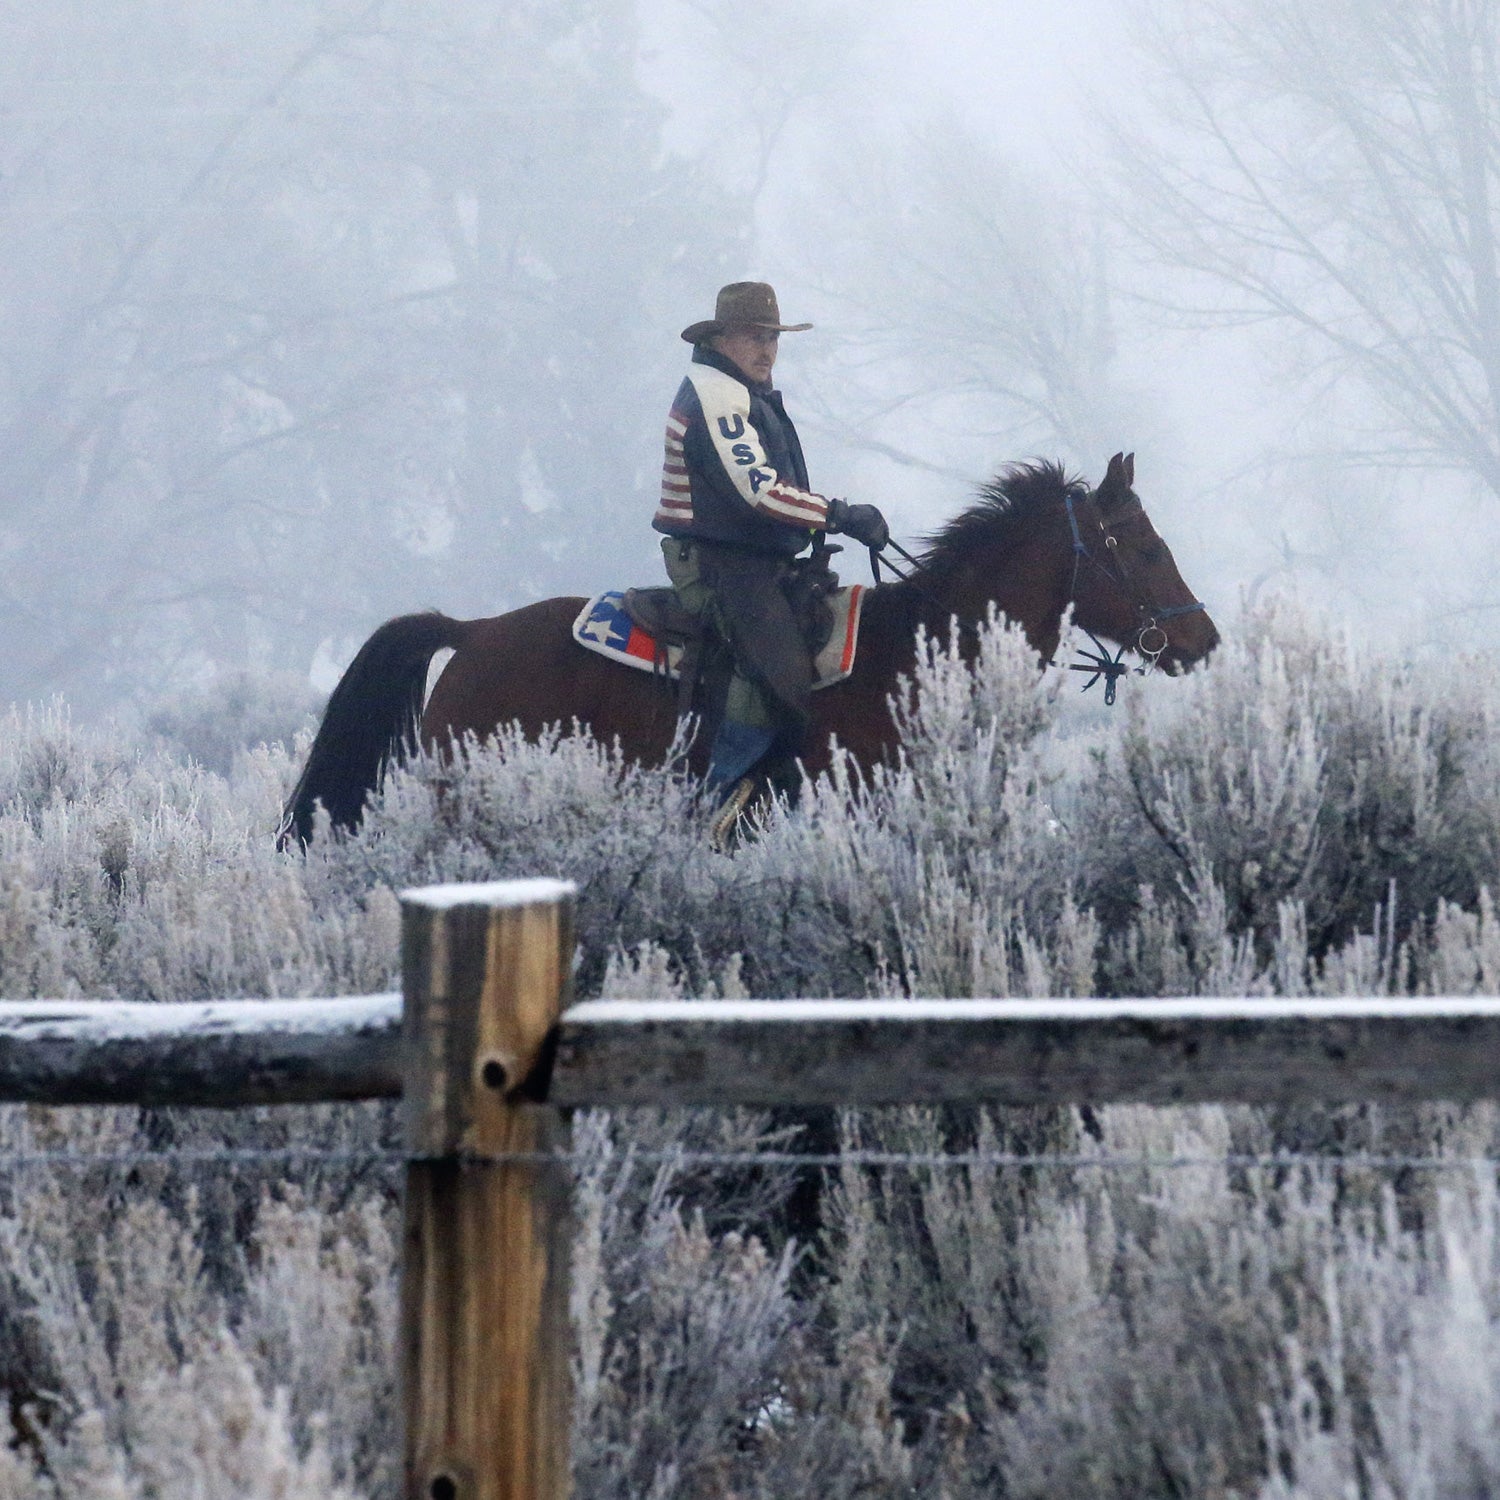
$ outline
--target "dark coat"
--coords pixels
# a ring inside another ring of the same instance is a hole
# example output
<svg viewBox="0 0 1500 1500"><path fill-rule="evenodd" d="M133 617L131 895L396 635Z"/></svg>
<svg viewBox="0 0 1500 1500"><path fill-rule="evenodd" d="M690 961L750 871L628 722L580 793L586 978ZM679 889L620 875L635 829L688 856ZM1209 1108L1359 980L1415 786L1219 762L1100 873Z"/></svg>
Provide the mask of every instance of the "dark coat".
<svg viewBox="0 0 1500 1500"><path fill-rule="evenodd" d="M692 368L679 389L668 420L661 501L652 525L667 535L699 538L787 556L794 555L810 542L813 533L826 528L828 500L810 490L801 443L776 389L751 383L733 363L710 349L700 348L694 352Z"/></svg>

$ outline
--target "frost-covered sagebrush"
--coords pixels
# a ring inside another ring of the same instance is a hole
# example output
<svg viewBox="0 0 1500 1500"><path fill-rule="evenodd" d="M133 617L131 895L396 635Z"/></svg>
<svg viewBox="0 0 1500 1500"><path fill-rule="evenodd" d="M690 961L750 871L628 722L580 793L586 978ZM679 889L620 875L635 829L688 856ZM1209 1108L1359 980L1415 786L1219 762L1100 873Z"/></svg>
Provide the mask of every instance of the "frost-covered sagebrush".
<svg viewBox="0 0 1500 1500"><path fill-rule="evenodd" d="M297 720L280 688L260 707L237 686L224 716L163 709L141 733L74 725L61 705L15 710L0 725L0 992L150 998L356 993L396 984L399 889L431 881L559 874L579 885L579 985L583 993L740 995L1425 994L1493 993L1500 978L1500 924L1490 892L1500 821L1492 676L1380 661L1281 608L1245 620L1205 672L1126 686L1115 718L1072 728L1019 636L992 627L971 670L942 642L925 642L898 702L904 754L865 778L843 760L727 858L707 848L696 789L676 768L639 768L585 739L472 744L392 773L359 833L278 855L271 837L301 746L235 743ZM578 1493L584 1497L983 1496L1470 1496L1499 1486L1500 1227L1490 1110L1330 1110L887 1111L847 1116L823 1133L852 1147L930 1156L958 1148L1028 1163L842 1167L823 1183L820 1223L807 1223L807 1176L782 1165L704 1164L702 1156L797 1144L795 1120L644 1110L579 1117L574 1294ZM0 1111L0 1375L16 1415L0 1456L0 1496L390 1495L396 1175L391 1112L374 1107L295 1112ZM1330 1157L1292 1168L1256 1164L1290 1148ZM1402 1171L1358 1163L1370 1153L1411 1161Z"/></svg>

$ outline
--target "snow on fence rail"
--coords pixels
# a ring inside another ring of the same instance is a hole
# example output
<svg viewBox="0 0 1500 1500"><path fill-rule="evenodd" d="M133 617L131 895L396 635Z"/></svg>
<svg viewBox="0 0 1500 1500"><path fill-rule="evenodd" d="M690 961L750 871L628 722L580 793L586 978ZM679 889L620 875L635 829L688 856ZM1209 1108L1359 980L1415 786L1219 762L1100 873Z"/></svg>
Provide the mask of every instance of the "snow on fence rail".
<svg viewBox="0 0 1500 1500"><path fill-rule="evenodd" d="M594 1001L563 1013L547 1099L558 1106L992 1103L1016 1106L1067 1103L1272 1103L1358 1101L1472 1100L1500 1097L1500 1000L1229 1000L631 1001Z"/></svg>
<svg viewBox="0 0 1500 1500"><path fill-rule="evenodd" d="M87 1000L0 1002L0 1102L84 1105L127 1104L225 1107L397 1097L401 1092L401 995L392 993L353 998L155 1003Z"/></svg>
<svg viewBox="0 0 1500 1500"><path fill-rule="evenodd" d="M1003 1105L1129 1102L1160 1104L1443 1100L1457 1102L1500 1097L1500 999L974 1000L592 1001L562 1011L541 1072L529 1081L531 1096L562 1108L601 1106L988 1103ZM403 1089L401 995L391 994L325 999L216 1001L174 1004L84 1000L0 1002L0 1102L226 1107L400 1097Z"/></svg>
<svg viewBox="0 0 1500 1500"><path fill-rule="evenodd" d="M403 898L403 994L344 999L156 1005L79 1001L0 1003L0 1101L220 1105L315 1102L401 1095L407 1117L402 1350L407 1500L562 1500L569 1487L567 1110L584 1105L1213 1102L1473 1100L1500 1097L1500 1000L902 1001L591 1002L565 1007L573 954L571 885L547 880L410 891Z"/></svg>

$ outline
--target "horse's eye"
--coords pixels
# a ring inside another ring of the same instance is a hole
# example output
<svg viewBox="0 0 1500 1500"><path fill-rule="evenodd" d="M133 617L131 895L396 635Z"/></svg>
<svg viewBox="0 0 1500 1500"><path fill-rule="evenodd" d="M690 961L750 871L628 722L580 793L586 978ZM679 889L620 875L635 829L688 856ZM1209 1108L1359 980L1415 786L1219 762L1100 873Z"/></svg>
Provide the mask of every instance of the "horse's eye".
<svg viewBox="0 0 1500 1500"><path fill-rule="evenodd" d="M1152 542L1142 548L1140 554L1141 561L1148 566L1155 566L1164 562L1168 556L1166 547L1158 542Z"/></svg>

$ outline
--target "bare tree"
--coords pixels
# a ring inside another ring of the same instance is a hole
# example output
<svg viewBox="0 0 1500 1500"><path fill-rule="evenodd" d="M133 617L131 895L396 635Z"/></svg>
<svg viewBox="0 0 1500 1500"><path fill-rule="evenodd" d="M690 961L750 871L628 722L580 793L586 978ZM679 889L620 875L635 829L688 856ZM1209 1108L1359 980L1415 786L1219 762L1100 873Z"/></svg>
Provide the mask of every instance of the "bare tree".
<svg viewBox="0 0 1500 1500"><path fill-rule="evenodd" d="M1128 402L1115 377L1116 338L1105 243L1099 227L1054 187L1025 173L988 144L945 122L896 142L868 142L856 156L846 152L820 188L816 240L819 278L830 301L842 305L840 379L823 382L838 398L822 415L844 435L899 462L948 473L930 454L900 448L882 437L920 417L922 430L953 426L983 438L992 458L1036 451L1084 463L1125 443L1120 430Z"/></svg>
<svg viewBox="0 0 1500 1500"><path fill-rule="evenodd" d="M715 106L705 123L711 134L704 153L721 182L758 209L775 172L786 168L789 137L812 116L822 120L838 110L837 95L847 84L851 64L866 38L847 0L759 0L754 25L746 25L745 7L736 0L683 0L682 11L691 22L683 28L683 40L708 82ZM773 38L774 66L767 66L767 38ZM861 10L867 13L876 0L864 0Z"/></svg>
<svg viewBox="0 0 1500 1500"><path fill-rule="evenodd" d="M1500 257L1496 203L1500 185L1500 4L1493 0L1170 0L1140 13L1147 52L1160 67L1165 123L1149 130L1115 128L1125 172L1122 210L1135 232L1171 271L1164 304L1202 324L1271 321L1294 330L1297 374L1329 399L1366 392L1379 402L1380 420L1352 446L1366 460L1467 471L1500 498Z"/></svg>
<svg viewBox="0 0 1500 1500"><path fill-rule="evenodd" d="M252 8L210 0L191 10L150 5L128 19L82 0L46 8L0 8L0 694L0 699L63 691L92 706L212 664L306 668L320 642L356 640L385 616L430 604L476 614L579 586L628 581L657 566L649 529L664 404L680 375L674 328L738 259L745 219L696 167L661 150L661 108L634 82L634 0L581 0L497 8L470 0L271 0Z"/></svg>

